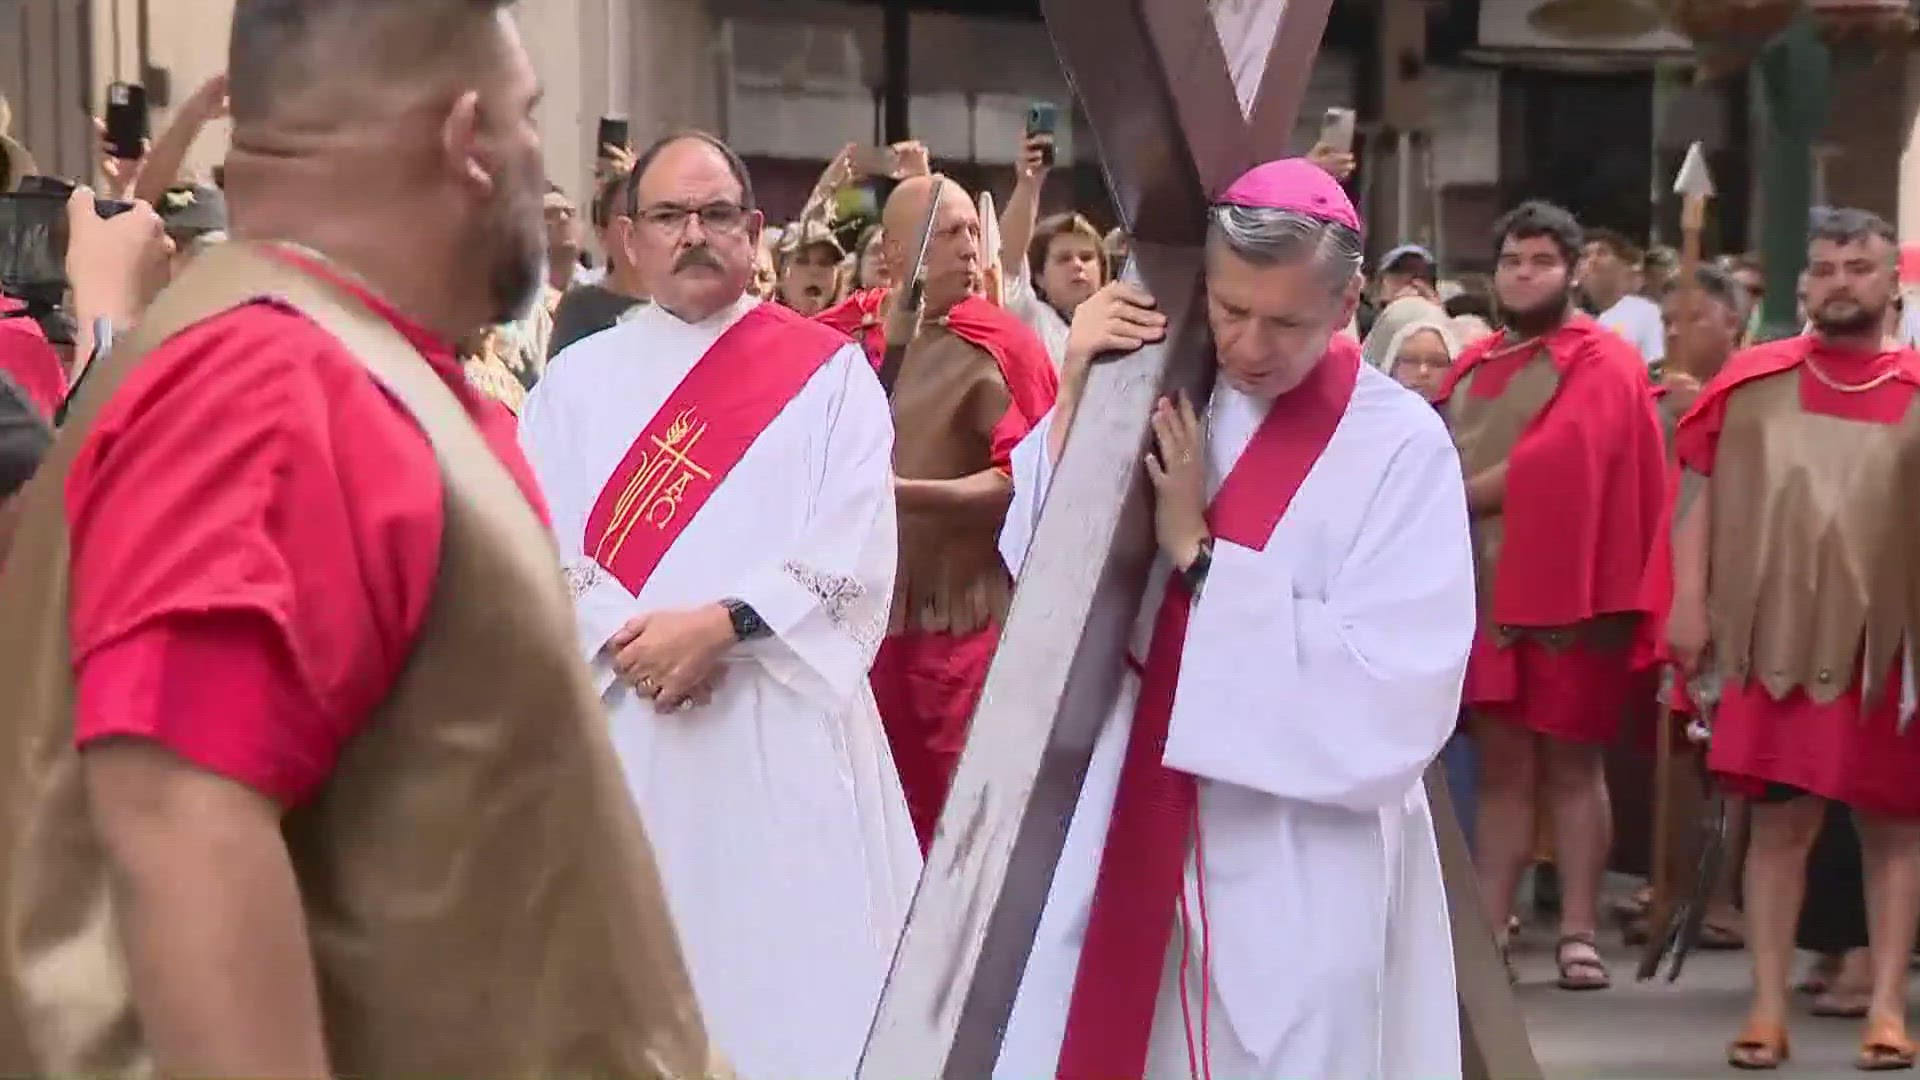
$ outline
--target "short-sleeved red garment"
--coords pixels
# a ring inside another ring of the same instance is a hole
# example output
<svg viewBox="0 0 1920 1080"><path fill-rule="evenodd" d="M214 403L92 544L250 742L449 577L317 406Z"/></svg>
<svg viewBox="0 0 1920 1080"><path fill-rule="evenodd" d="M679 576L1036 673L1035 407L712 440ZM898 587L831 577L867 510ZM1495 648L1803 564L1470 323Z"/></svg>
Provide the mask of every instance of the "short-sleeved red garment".
<svg viewBox="0 0 1920 1080"><path fill-rule="evenodd" d="M322 787L342 749L392 690L423 623L438 573L443 516L441 475L429 443L408 412L333 338L295 310L261 301L210 319L162 344L127 378L88 433L68 477L65 491L71 542L71 634L77 691L76 740L81 745L123 735L155 740L183 758L293 807ZM338 279L395 324L456 394L537 510L546 515L531 471L517 449L509 414L470 388L448 346L351 284ZM334 278L319 265L287 256L308 271Z"/></svg>
<svg viewBox="0 0 1920 1080"><path fill-rule="evenodd" d="M10 298L0 297L0 367L28 397L44 418L50 420L65 398L68 386L67 374L59 356L36 321L26 316L24 305Z"/></svg>
<svg viewBox="0 0 1920 1080"><path fill-rule="evenodd" d="M1910 817L1920 816L1920 724L1901 734L1898 715L1905 674L1896 663L1874 708L1864 709L1859 680L1836 701L1820 705L1797 688L1778 701L1758 681L1729 682L1716 709L1707 765L1738 791L1758 796L1768 783L1783 784L1864 810ZM1801 405L1808 412L1871 423L1897 423L1905 416L1920 388L1920 356L1910 351L1872 354L1825 348L1810 337L1775 342L1736 356L1703 392L1676 431L1675 448L1685 469L1711 477L1731 391L1750 380L1796 371ZM1810 356L1830 378L1848 385L1860 384L1891 368L1899 373L1892 380L1862 393L1841 392L1823 383L1806 368Z"/></svg>

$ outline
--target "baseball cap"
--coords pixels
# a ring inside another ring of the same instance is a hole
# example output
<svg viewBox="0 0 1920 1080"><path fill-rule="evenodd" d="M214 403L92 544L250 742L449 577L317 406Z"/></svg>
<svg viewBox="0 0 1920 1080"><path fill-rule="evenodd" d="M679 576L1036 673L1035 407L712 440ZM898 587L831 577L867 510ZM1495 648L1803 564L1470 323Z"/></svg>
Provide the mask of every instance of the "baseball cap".
<svg viewBox="0 0 1920 1080"><path fill-rule="evenodd" d="M187 233L194 234L226 231L228 227L227 210L224 193L215 187L196 184L180 184L168 189L162 197L160 206L156 208L166 230L172 233Z"/></svg>
<svg viewBox="0 0 1920 1080"><path fill-rule="evenodd" d="M1388 251L1380 260L1376 266L1379 271L1391 270L1400 261L1410 256L1416 256L1436 267L1438 260L1427 247L1417 244L1403 244Z"/></svg>
<svg viewBox="0 0 1920 1080"><path fill-rule="evenodd" d="M828 246L837 257L844 257L846 253L833 229L824 222L814 219L790 227L782 238L781 248L789 253L797 253L803 249L819 246Z"/></svg>

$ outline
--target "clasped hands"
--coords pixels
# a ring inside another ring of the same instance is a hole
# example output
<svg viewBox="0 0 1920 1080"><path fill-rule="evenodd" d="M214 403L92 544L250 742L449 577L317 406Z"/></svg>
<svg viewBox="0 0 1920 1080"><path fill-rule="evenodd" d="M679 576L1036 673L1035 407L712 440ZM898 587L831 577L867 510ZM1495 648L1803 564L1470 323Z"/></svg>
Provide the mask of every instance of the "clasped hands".
<svg viewBox="0 0 1920 1080"><path fill-rule="evenodd" d="M631 619L605 644L619 678L653 701L658 712L667 713L687 710L710 701L714 684L723 671L723 661L736 640L729 611L718 603L692 609L651 612Z"/></svg>

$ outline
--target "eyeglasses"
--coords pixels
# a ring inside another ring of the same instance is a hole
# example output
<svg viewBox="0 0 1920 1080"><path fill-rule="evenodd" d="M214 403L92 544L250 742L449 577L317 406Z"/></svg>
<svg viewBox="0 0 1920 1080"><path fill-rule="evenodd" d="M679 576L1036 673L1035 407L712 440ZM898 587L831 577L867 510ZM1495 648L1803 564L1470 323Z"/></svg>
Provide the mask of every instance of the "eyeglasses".
<svg viewBox="0 0 1920 1080"><path fill-rule="evenodd" d="M664 235L678 235L684 230L689 220L697 217L704 232L717 235L732 235L744 230L751 212L739 205L728 202L715 202L696 208L672 204L658 204L642 211L638 217L644 225Z"/></svg>

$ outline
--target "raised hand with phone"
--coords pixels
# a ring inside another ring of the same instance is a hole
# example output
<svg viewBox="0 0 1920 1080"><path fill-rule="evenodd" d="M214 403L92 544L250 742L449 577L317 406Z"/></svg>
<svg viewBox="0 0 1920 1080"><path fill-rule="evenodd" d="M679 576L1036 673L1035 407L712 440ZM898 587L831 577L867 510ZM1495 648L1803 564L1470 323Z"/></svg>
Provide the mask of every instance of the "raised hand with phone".
<svg viewBox="0 0 1920 1080"><path fill-rule="evenodd" d="M1320 134L1315 145L1306 156L1309 160L1343 183L1350 179L1358 163L1353 149L1358 115L1351 109L1334 107L1327 110Z"/></svg>

